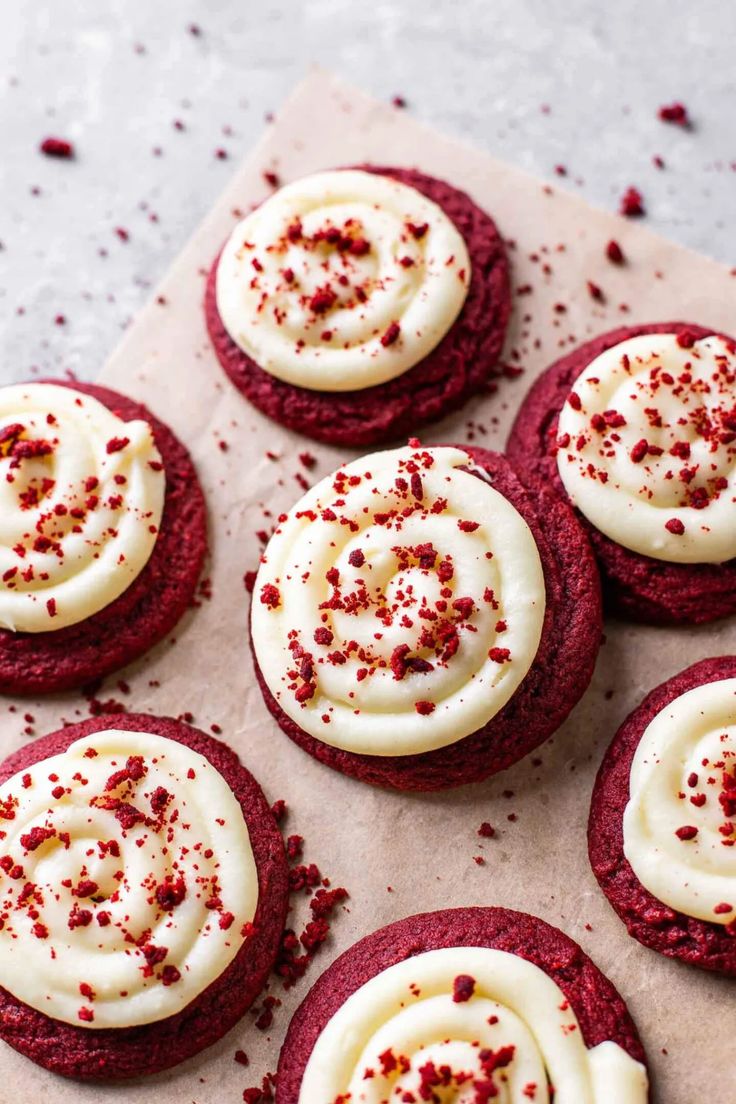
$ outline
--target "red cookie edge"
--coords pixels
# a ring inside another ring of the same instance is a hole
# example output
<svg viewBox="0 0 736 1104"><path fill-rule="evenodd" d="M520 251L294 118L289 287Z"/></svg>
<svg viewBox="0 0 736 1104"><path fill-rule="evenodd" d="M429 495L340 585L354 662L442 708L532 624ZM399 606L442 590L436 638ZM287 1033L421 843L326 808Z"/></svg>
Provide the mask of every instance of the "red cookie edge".
<svg viewBox="0 0 736 1104"><path fill-rule="evenodd" d="M436 421L462 405L469 396L483 389L499 373L497 362L502 350L511 309L509 269L503 240L493 219L483 211L464 192L443 181L414 170L360 164L354 168L391 177L410 186L438 204L457 225L466 242L471 261L471 286L461 313L441 342L418 364L395 379L368 389L346 392L321 392L299 387L279 380L262 369L230 338L217 309L215 284L219 253L210 270L205 293L205 314L208 331L220 364L241 393L264 414L293 431L326 443L354 448L365 447L414 433L420 424Z"/></svg>
<svg viewBox="0 0 736 1104"><path fill-rule="evenodd" d="M634 1059L646 1065L646 1057L637 1029L624 1001L614 986L574 941L558 929L533 916L508 909L471 907L425 913L399 920L362 939L343 954L322 974L294 1015L281 1051L277 1079L279 1104L298 1104L301 1082L314 1045L330 1019L357 989L392 965L426 951L456 946L485 947L511 952L539 967L558 985L570 1003L578 1019L586 1046L591 1048L608 1039L618 1044Z"/></svg>
<svg viewBox="0 0 736 1104"><path fill-rule="evenodd" d="M492 476L493 485L512 503L530 527L540 553L547 592L547 604L540 646L528 674L507 704L483 728L446 747L418 755L384 756L363 755L332 747L307 734L281 709L267 686L251 644L256 675L267 706L284 732L297 744L322 763L345 774L377 786L399 790L430 791L479 782L513 764L540 745L558 729L584 693L592 677L602 633L602 617L599 576L589 543L571 508L548 486L529 476L523 484L505 456L482 449L458 445Z"/></svg>
<svg viewBox="0 0 736 1104"><path fill-rule="evenodd" d="M221 1038L245 1013L264 986L277 955L288 909L288 869L281 834L259 784L226 744L173 718L134 713L87 720L65 727L18 749L0 764L0 784L19 771L63 751L76 739L110 728L149 732L180 742L206 758L219 771L239 801L245 819L258 872L259 898L254 920L255 934L244 943L225 971L181 1011L165 1019L137 1027L95 1030L53 1019L24 1003L0 986L0 1038L39 1065L64 1077L104 1081L152 1074L178 1064Z"/></svg>
<svg viewBox="0 0 736 1104"><path fill-rule="evenodd" d="M602 573L604 599L607 610L628 620L657 624L705 623L736 613L736 558L724 564L676 564L657 560L629 550L607 537L578 513L588 533ZM600 335L557 360L536 380L525 397L510 431L506 448L507 454L521 472L531 472L548 481L569 501L554 458L548 451L549 435L555 435L559 413L576 379L593 359L612 346L636 336L658 333L690 333L698 339L716 334L730 341L734 339L703 326L680 322L668 322L618 328Z"/></svg>
<svg viewBox="0 0 736 1104"><path fill-rule="evenodd" d="M656 715L675 698L697 686L727 678L736 678L736 655L703 659L653 689L623 723L610 744L597 774L591 801L588 828L588 848L591 867L600 886L612 907L624 923L630 935L648 948L705 970L736 976L736 936L727 935L722 925L696 919L674 910L660 901L642 885L625 857L623 835L623 815L631 793L629 784L632 761L644 731Z"/></svg>
<svg viewBox="0 0 736 1104"><path fill-rule="evenodd" d="M86 620L59 630L39 633L13 632L0 628L0 693L25 696L69 690L94 682L126 666L158 643L172 630L192 603L207 551L207 514L204 496L188 451L175 435L143 405L106 388L74 381L42 380L91 395L124 421L143 419L150 424L164 465L166 480L166 499L159 533L147 565L118 598Z"/></svg>

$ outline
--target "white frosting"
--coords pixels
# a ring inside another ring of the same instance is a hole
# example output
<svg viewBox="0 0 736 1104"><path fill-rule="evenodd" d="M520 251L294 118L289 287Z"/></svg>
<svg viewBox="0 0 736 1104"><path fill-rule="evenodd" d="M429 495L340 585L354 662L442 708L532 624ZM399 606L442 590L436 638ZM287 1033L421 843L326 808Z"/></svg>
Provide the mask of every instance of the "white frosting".
<svg viewBox="0 0 736 1104"><path fill-rule="evenodd" d="M691 917L725 925L736 921L736 678L704 684L677 697L656 715L644 732L632 762L629 800L624 817L624 852L637 878L659 901Z"/></svg>
<svg viewBox="0 0 736 1104"><path fill-rule="evenodd" d="M216 287L218 311L230 336L262 369L288 383L316 390L341 391L366 388L397 377L422 360L446 334L462 308L470 281L470 259L462 237L443 210L416 190L388 177L353 169L315 174L283 187L237 225L220 256Z"/></svg>
<svg viewBox="0 0 736 1104"><path fill-rule="evenodd" d="M0 627L14 631L39 632L56 630L86 619L116 599L142 571L154 548L163 509L166 479L149 424L142 421L124 422L91 396L54 384L27 384L0 388Z"/></svg>
<svg viewBox="0 0 736 1104"><path fill-rule="evenodd" d="M303 729L323 742L352 751L385 756L420 753L451 744L483 726L503 707L527 674L539 645L545 609L544 575L534 538L520 514L487 480L461 468L473 464L466 452L452 447L398 449L374 454L348 464L310 490L279 524L265 551L255 585L252 609L252 633L257 659L269 688L284 711Z"/></svg>
<svg viewBox="0 0 736 1104"><path fill-rule="evenodd" d="M696 342L691 348L683 347L673 334L654 334L631 338L599 355L578 378L560 414L557 459L559 472L570 499L596 528L622 546L656 559L681 563L720 563L736 557L736 350L723 339L713 336Z"/></svg>
<svg viewBox="0 0 736 1104"><path fill-rule="evenodd" d="M431 1099L419 1094L423 1069L449 1067L440 1096L448 1104L472 1104L477 1083L487 1088L489 1078L497 1092L489 1098L500 1104L549 1104L552 1084L555 1104L644 1104L648 1098L646 1069L610 1040L587 1050L575 1014L557 984L539 967L513 954L488 948L458 947L426 952L401 962L375 976L349 997L320 1034L309 1058L299 1096L300 1104L332 1104L340 1098L355 1104L398 1104L403 1100ZM469 1000L458 1002L453 999L455 978L472 977L475 987Z"/></svg>
<svg viewBox="0 0 736 1104"><path fill-rule="evenodd" d="M0 931L0 976L3 986L25 1003L58 1020L91 1028L124 1027L160 1020L182 1009L223 972L240 948L255 912L258 894L257 873L242 809L223 777L206 759L182 744L151 733L108 730L74 741L68 750L16 774L0 788L0 902L3 922ZM114 774L128 765L134 778Z"/></svg>

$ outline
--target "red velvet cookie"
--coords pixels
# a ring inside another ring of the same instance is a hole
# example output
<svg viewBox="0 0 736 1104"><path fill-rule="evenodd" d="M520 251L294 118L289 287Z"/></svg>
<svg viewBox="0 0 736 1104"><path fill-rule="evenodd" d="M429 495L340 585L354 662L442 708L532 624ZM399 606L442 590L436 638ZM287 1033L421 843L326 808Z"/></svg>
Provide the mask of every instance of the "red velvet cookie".
<svg viewBox="0 0 736 1104"><path fill-rule="evenodd" d="M555 928L531 915L502 908L463 908L421 914L398 921L366 937L340 956L315 984L293 1018L281 1052L278 1070L278 1104L306 1104L300 1093L308 1061L325 1028L353 994L386 969L427 952L451 948L489 948L515 955L543 971L560 989L577 1019L585 1046L590 1049L604 1042L617 1045L636 1062L645 1064L645 1054L634 1023L620 994L574 941ZM504 1046L504 1028L499 1026L498 1043L486 1044L481 1067L497 1091L499 1070L514 1070L515 1046ZM469 975L460 975L451 984L452 1004L471 1010L475 996L486 996L485 988ZM402 1051L399 1039L379 1058L383 1075L422 1057L415 1047ZM421 976L415 982L401 1007L411 1006L411 997L421 998ZM370 1026L373 1031L386 1020L382 1012ZM440 1064L436 1061L418 1072L426 1076ZM647 1100L646 1077L642 1075L642 1101ZM526 1007L541 1016L539 1005L530 1001ZM444 1037L440 1035L424 1040L431 1047ZM401 1014L398 1008L394 1030L400 1030ZM369 1043L362 1036L354 1045ZM491 1087L482 1076L482 1088ZM497 1092L491 1091L488 1099L495 1099ZM533 1099L531 1086L527 1095Z"/></svg>
<svg viewBox="0 0 736 1104"><path fill-rule="evenodd" d="M220 363L241 392L266 415L290 429L320 441L355 448L405 437L421 424L437 420L462 405L469 396L483 390L497 373L510 310L508 265L503 242L494 221L463 192L453 186L415 170L362 165L356 168L394 179L415 189L439 206L454 223L466 243L471 265L470 287L461 312L440 342L417 364L387 382L351 391L318 391L288 383L261 369L232 339L219 315L216 298L216 280L219 257L215 260L207 282L205 309L207 326Z"/></svg>
<svg viewBox="0 0 736 1104"><path fill-rule="evenodd" d="M308 733L279 705L268 686L254 653L256 674L268 708L286 734L303 749L329 767L374 785L401 790L429 791L478 782L516 762L548 738L558 729L590 684L602 630L599 578L588 541L571 508L547 485L532 475L522 481L509 461L500 454L463 446L463 450L487 475L493 487L515 508L530 528L541 562L547 596L540 642L531 666L506 704L479 729L448 745L418 754L379 755L363 754L331 745ZM503 635L504 623L498 621L498 661L504 662ZM266 600L256 584L253 603ZM421 678L421 666L415 666L409 678ZM431 703L417 702L417 711L431 707ZM444 569L441 562L433 571ZM423 691L418 682L417 696Z"/></svg>
<svg viewBox="0 0 736 1104"><path fill-rule="evenodd" d="M154 417L144 406L103 387L76 382L48 381L92 396L124 421L143 420L149 423L164 465L166 484L164 511L153 551L144 568L118 598L86 619L55 631L25 632L0 629L0 694L44 694L82 686L116 671L149 650L172 630L191 604L207 550L206 508L203 494L189 454L167 426Z"/></svg>
<svg viewBox="0 0 736 1104"><path fill-rule="evenodd" d="M720 563L674 563L640 554L612 540L579 514L588 533L601 571L605 603L612 612L628 619L658 624L677 623L704 623L736 612L736 560ZM698 339L710 336L715 331L701 326L679 322L670 322L620 328L601 335L560 358L535 381L518 412L507 442L507 454L519 471L533 473L551 484L567 497L558 472L556 453L558 418L577 378L593 360L606 350L628 339L646 334L669 333Z"/></svg>
<svg viewBox="0 0 736 1104"><path fill-rule="evenodd" d="M186 746L207 759L227 783L242 809L257 870L258 902L251 932L223 972L178 1013L138 1026L115 1028L91 1028L51 1018L0 987L0 1037L31 1060L57 1074L73 1078L108 1080L152 1074L181 1062L218 1040L239 1020L261 991L276 957L288 906L288 872L281 835L260 787L229 747L196 729L172 719L139 714L126 714L108 718L98 718L71 725L25 746L9 756L0 768L0 782L6 782L12 775L64 751L76 740L109 729L150 732ZM93 1013L96 1004L80 995L80 1003L89 1003ZM94 976L88 979L94 991Z"/></svg>
<svg viewBox="0 0 736 1104"><path fill-rule="evenodd" d="M630 779L632 763L643 734L657 714L682 694L709 683L736 678L736 657L727 656L702 660L686 669L653 690L622 724L611 744L600 767L592 797L588 830L589 855L593 871L604 893L632 936L644 945L664 955L704 969L736 977L736 924L726 925L699 919L675 910L656 898L639 880L624 853L623 817L630 797ZM681 834L678 846L687 847L692 833L691 822L697 818L697 808L718 801L718 785L710 787L704 802L699 777L691 775L683 784L682 822L690 830ZM730 807L724 805L722 816L725 823ZM721 771L713 771L719 782ZM732 836L726 834L724 847Z"/></svg>

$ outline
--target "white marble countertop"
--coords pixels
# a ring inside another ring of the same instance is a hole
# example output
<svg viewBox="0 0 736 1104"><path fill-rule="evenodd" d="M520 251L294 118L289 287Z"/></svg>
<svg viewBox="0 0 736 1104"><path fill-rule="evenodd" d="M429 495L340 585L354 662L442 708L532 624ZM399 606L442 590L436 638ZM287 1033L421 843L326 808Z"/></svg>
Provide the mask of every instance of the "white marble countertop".
<svg viewBox="0 0 736 1104"><path fill-rule="evenodd" d="M93 378L125 327L264 126L267 118L314 61L387 100L400 93L419 118L576 190L595 203L615 210L626 186L637 185L645 196L648 225L731 264L736 263L736 119L733 71L736 8L717 0L677 6L665 0L468 0L379 0L368 6L345 0L284 0L256 3L225 0L4 0L0 52L0 343L0 382L67 370ZM51 160L38 153L39 142L48 135L70 138L78 151L74 161ZM658 121L658 106L680 100L686 104L695 124L690 131ZM654 154L664 159L663 170L653 165Z"/></svg>

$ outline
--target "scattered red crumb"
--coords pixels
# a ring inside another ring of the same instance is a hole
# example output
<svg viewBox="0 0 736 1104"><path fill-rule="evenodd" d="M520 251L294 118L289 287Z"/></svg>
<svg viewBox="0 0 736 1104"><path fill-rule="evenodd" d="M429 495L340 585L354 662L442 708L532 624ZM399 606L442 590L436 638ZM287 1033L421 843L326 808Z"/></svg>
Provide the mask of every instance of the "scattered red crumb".
<svg viewBox="0 0 736 1104"><path fill-rule="evenodd" d="M658 117L661 121L677 125L686 128L690 128L691 124L687 109L683 103L676 102L669 105L661 106L658 111Z"/></svg>
<svg viewBox="0 0 736 1104"><path fill-rule="evenodd" d="M262 1004L255 1009L256 1016L255 1023L256 1028L261 1031L266 1031L272 1026L274 1018L274 1009L281 1006L281 1001L275 997L268 995L263 998Z"/></svg>
<svg viewBox="0 0 736 1104"><path fill-rule="evenodd" d="M115 227L115 233L120 240L124 242L128 241L130 236L128 230L122 227Z"/></svg>
<svg viewBox="0 0 736 1104"><path fill-rule="evenodd" d="M588 292L591 298L596 301L601 302L605 302L605 295L601 287L597 284L590 280L587 280L587 286Z"/></svg>
<svg viewBox="0 0 736 1104"><path fill-rule="evenodd" d="M94 696L87 697L90 716L110 715L119 714L127 712L127 708L125 704L113 698L105 700L101 700Z"/></svg>
<svg viewBox="0 0 736 1104"><path fill-rule="evenodd" d="M40 144L39 149L45 156L61 159L72 159L75 155L75 150L73 144L67 140L55 137L46 137Z"/></svg>
<svg viewBox="0 0 736 1104"><path fill-rule="evenodd" d="M287 810L287 806L284 799L277 799L273 804L271 808L271 812L277 822L280 822L285 817Z"/></svg>
<svg viewBox="0 0 736 1104"><path fill-rule="evenodd" d="M610 240L606 247L606 256L613 264L621 264L625 263L625 256L618 242L614 240Z"/></svg>
<svg viewBox="0 0 736 1104"><path fill-rule="evenodd" d="M286 848L287 858L291 861L301 857L303 850L304 840L302 836L294 834L288 837L286 844Z"/></svg>
<svg viewBox="0 0 736 1104"><path fill-rule="evenodd" d="M485 838L494 838L496 832L494 827L488 822L482 822L477 832L478 836Z"/></svg>
<svg viewBox="0 0 736 1104"><path fill-rule="evenodd" d="M224 160L228 158L228 152L224 148L220 147L213 152L215 157L220 160Z"/></svg>
<svg viewBox="0 0 736 1104"><path fill-rule="evenodd" d="M243 1093L243 1101L247 1104L271 1104L275 1099L275 1088L276 1082L275 1075L271 1073L267 1073L264 1077L260 1087L254 1087L245 1089Z"/></svg>
<svg viewBox="0 0 736 1104"><path fill-rule="evenodd" d="M468 975L459 975L454 979L453 986L453 1002L458 1003L464 1003L470 1000L473 995L475 988L475 979Z"/></svg>
<svg viewBox="0 0 736 1104"><path fill-rule="evenodd" d="M629 186L621 199L619 209L619 213L626 217L640 217L645 214L644 199L640 191L635 186Z"/></svg>
<svg viewBox="0 0 736 1104"><path fill-rule="evenodd" d="M267 583L261 588L260 601L270 609L278 608L280 604L280 594L278 588L272 584Z"/></svg>
<svg viewBox="0 0 736 1104"><path fill-rule="evenodd" d="M271 187L275 189L280 187L281 183L279 176L273 171L267 170L263 172L263 177L266 183Z"/></svg>
<svg viewBox="0 0 736 1104"><path fill-rule="evenodd" d="M253 591L257 575L255 570L245 572L243 579L245 588L248 593L252 593Z"/></svg>
<svg viewBox="0 0 736 1104"><path fill-rule="evenodd" d="M392 105L396 108L402 109L407 107L407 101L405 97L400 94L395 94L391 100Z"/></svg>
<svg viewBox="0 0 736 1104"><path fill-rule="evenodd" d="M329 919L336 908L349 897L349 893L342 887L328 889L329 879L323 878L318 867L313 864L292 866L289 872L290 893L316 890L309 903L312 917L298 936L293 928L287 928L282 935L281 946L273 972L280 978L285 989L291 988L305 973L315 955L328 938L330 930ZM287 855L290 860L301 857L305 840L300 836L293 835L288 838L286 846Z"/></svg>
<svg viewBox="0 0 736 1104"><path fill-rule="evenodd" d="M249 1066L249 1059L246 1053L241 1049L235 1051L234 1057L234 1061L241 1065L245 1066Z"/></svg>
<svg viewBox="0 0 736 1104"><path fill-rule="evenodd" d="M677 334L676 340L678 345L683 348L692 348L697 339L696 335L690 330L684 330Z"/></svg>

